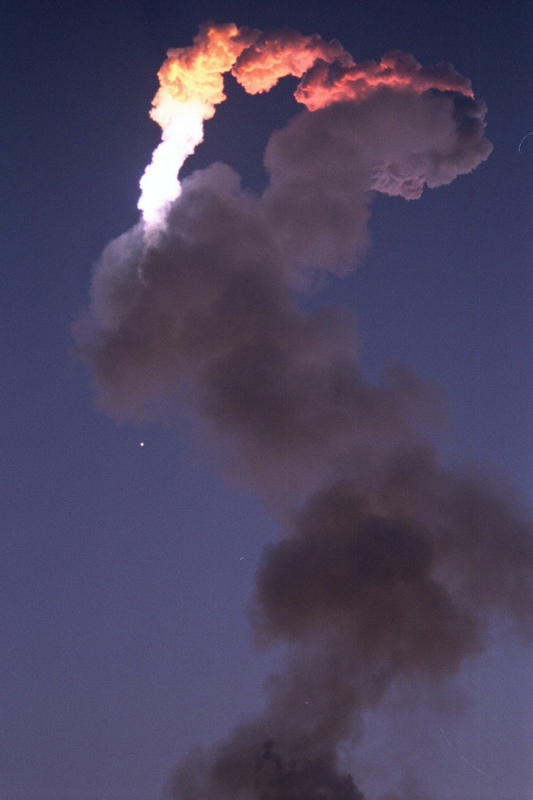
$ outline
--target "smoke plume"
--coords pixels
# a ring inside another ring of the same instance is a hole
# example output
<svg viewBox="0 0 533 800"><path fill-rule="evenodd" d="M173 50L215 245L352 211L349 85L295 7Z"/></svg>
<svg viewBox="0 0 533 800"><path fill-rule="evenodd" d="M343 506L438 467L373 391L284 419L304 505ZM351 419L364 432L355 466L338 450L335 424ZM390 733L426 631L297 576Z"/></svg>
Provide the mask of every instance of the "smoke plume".
<svg viewBox="0 0 533 800"><path fill-rule="evenodd" d="M286 642L285 670L269 681L264 715L242 725L211 751L195 751L177 768L167 792L179 800L362 800L353 778L338 769L338 745L361 734L360 713L377 706L395 677L439 683L486 646L491 616L506 615L524 636L531 636L533 615L531 523L500 490L443 468L424 431L434 412L433 394L407 370L390 373L380 386L367 384L359 374L352 317L344 310L325 308L304 314L296 290L329 273L345 276L365 253L371 200L377 192L413 199L476 168L492 151L485 137L485 105L474 97L470 83L447 64L425 69L410 54L389 53L379 62L356 63L340 44L292 32L266 33L230 25L203 27L191 47L171 50L159 74L161 84L151 116L163 127L163 140L142 180L141 222L106 247L93 275L91 307L77 326L78 345L91 368L101 405L122 417L154 416L176 406L192 410L206 434L223 447L233 467L282 518L287 535L266 550L259 565L250 612L259 645ZM264 156L269 183L261 197L242 189L239 176L225 164L215 164L178 183L177 170L202 138L204 122L224 99L223 74L229 70L249 93L268 91L284 75L300 78L294 97L307 108L271 136Z"/></svg>

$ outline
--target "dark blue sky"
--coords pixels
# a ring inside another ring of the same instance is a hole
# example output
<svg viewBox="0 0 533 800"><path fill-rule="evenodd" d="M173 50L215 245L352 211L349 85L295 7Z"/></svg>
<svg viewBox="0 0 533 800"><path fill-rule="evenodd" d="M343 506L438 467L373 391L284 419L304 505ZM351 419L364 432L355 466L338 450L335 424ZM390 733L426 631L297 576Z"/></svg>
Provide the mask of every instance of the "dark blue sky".
<svg viewBox="0 0 533 800"><path fill-rule="evenodd" d="M449 60L489 105L487 134L495 151L476 171L413 202L379 196L371 217L372 246L358 272L342 283L333 282L321 297L350 305L357 313L362 369L372 381L384 364L403 361L445 390L450 418L438 436L444 459L451 463L479 462L482 469L501 473L533 504L531 449L531 184L533 177L533 137L518 153L518 143L533 127L531 12L527 4L436 2L269 2L98 2L56 2L4 4L1 81L4 111L0 132L2 264L2 468L2 619L0 796L14 800L156 800L171 769L194 742L214 742L262 704L261 686L277 655L254 652L246 614L257 560L265 543L278 537L277 527L251 495L227 483L191 433L189 422L126 424L97 411L88 371L73 355L72 321L87 302L92 266L107 242L137 222L138 181L160 136L147 114L157 86L156 74L169 46L187 46L205 19L267 29L285 26L339 40L357 61L379 57L389 49L407 50L425 65ZM533 719L530 651L501 638L483 658L466 666L456 686L438 701L428 695L406 716L407 688L387 702L404 710L369 719L369 734L362 747L369 796L397 780L407 732L416 746L410 767L433 784L431 800L524 800L531 796ZM206 128L206 139L184 171L225 160L258 192L265 184L261 155L270 133L297 111L290 82L264 97L248 97L230 81L227 101Z"/></svg>

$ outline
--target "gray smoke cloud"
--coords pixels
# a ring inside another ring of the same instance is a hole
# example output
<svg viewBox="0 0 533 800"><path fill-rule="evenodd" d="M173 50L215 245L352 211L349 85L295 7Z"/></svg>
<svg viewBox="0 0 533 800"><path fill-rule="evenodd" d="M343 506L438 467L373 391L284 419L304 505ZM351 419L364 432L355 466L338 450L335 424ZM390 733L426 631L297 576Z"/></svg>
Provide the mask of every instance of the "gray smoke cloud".
<svg viewBox="0 0 533 800"><path fill-rule="evenodd" d="M342 741L356 742L362 734L361 713L377 706L395 677L430 683L435 689L458 670L464 659L481 654L488 642L488 626L493 613L513 619L518 631L530 640L533 633L533 597L531 589L533 550L530 520L495 490L442 470L428 451L401 452L368 481L343 479L314 494L302 510L296 512L288 537L266 549L258 570L251 615L261 643L288 641L286 670L270 682L268 706L262 718L237 729L227 741L205 754L198 750L178 768L169 787L170 798L336 798L364 798L350 777L338 771L335 757Z"/></svg>
<svg viewBox="0 0 533 800"><path fill-rule="evenodd" d="M353 320L347 310L324 308L305 314L298 305L297 290L329 272L342 276L349 272L368 247L367 220L375 192L418 198L424 186L438 187L475 168L490 154L491 146L484 136L484 104L454 92L396 92L385 86L364 101L337 103L316 112L304 111L271 136L264 159L270 182L262 197L242 190L237 173L220 163L187 178L157 237L146 238L142 223L108 245L93 275L91 307L76 325L78 347L91 368L101 406L127 418L163 415L176 407L192 411L207 435L224 449L233 469L281 514L287 536L267 549L259 565L250 612L259 645L286 642L285 669L269 681L264 715L238 727L225 741L208 751L196 750L178 767L167 789L168 797L186 800L363 800L353 778L338 768L339 744L362 735L361 713L377 706L393 680L400 676L439 684L486 646L491 615L506 615L522 635L531 637L533 615L531 522L499 489L443 469L426 438L425 427L436 413L434 393L407 370L390 373L380 386L366 384L358 369Z"/></svg>
<svg viewBox="0 0 533 800"><path fill-rule="evenodd" d="M425 184L432 188L451 183L458 175L470 172L488 157L493 147L484 136L486 107L483 102L450 92L429 91L422 94L395 91L388 87L383 87L363 103L340 102L314 112L297 115L284 130L273 133L266 150L265 164L270 176L270 184L264 196L268 219L285 253L289 254L290 270L307 270L313 266L342 275L349 272L368 244L366 227L371 190L408 199L420 198Z"/></svg>

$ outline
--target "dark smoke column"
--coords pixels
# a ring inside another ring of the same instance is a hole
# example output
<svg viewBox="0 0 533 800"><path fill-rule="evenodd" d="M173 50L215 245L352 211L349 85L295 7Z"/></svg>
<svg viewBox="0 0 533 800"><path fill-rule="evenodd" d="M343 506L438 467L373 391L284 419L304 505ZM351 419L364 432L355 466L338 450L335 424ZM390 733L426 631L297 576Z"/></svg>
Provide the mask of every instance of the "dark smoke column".
<svg viewBox="0 0 533 800"><path fill-rule="evenodd" d="M426 186L439 187L474 169L492 152L485 135L485 105L474 98L469 82L446 64L424 69L409 55L391 52L379 63L356 64L339 44L290 32L269 34L228 26L204 26L192 47L169 51L152 115L163 127L163 140L143 180L143 221L105 249L93 278L91 308L77 328L79 346L91 368L102 405L117 414L141 418L177 406L193 410L206 436L224 448L233 471L280 515L286 537L266 551L259 565L252 607L254 629L261 644L286 643L285 669L269 681L264 715L239 726L226 740L207 752L196 751L179 766L168 787L168 796L180 800L363 800L353 780L337 768L338 745L361 734L361 712L377 706L395 678L429 682L436 687L487 646L489 621L494 614L509 617L520 634L531 638L533 617L531 521L496 488L445 470L425 437L423 420L431 418L431 393L407 370L388 375L381 386L366 384L358 371L351 315L339 308L302 313L294 290L328 272L347 275L368 246L367 223L375 191L416 200ZM265 91L288 73L301 79L296 95L308 108L271 136L264 158L270 181L261 198L241 190L239 176L220 163L179 183L158 183L159 168L168 178L168 163L179 164L201 139L203 122L223 99L222 73L230 70L249 92Z"/></svg>

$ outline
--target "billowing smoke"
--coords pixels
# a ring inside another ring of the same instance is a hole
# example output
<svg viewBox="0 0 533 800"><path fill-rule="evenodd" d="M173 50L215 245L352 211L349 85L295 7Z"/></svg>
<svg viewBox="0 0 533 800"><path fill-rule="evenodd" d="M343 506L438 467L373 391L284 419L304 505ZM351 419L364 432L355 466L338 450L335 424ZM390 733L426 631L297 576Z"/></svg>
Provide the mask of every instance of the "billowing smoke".
<svg viewBox="0 0 533 800"><path fill-rule="evenodd" d="M477 167L492 151L484 135L485 104L474 98L469 82L446 64L423 69L410 54L390 53L379 63L356 64L340 44L287 31L276 34L213 25L202 28L192 47L169 51L152 114L163 129L163 139L142 181L142 222L106 247L93 276L91 308L77 326L78 345L92 369L101 405L122 416L141 417L167 413L176 406L193 412L205 434L227 454L232 470L253 486L286 527L286 537L266 550L258 569L251 614L259 644L286 643L286 668L268 682L265 714L237 728L229 738L208 752L194 751L176 771L167 791L180 800L361 800L363 794L337 764L338 745L361 734L360 713L377 705L395 677L440 683L486 646L491 616L507 616L523 636L531 636L533 619L531 522L500 490L443 468L425 434L435 410L435 396L407 370L390 373L380 386L366 384L358 371L353 320L345 310L324 308L305 314L298 305L298 288L313 286L326 273L347 275L368 247L367 223L371 201L376 192L418 199L425 186L438 187ZM264 158L270 182L261 197L242 189L237 173L220 163L178 182L177 170L201 139L203 123L224 98L222 75L230 70L248 92L266 91L288 73L301 79L295 97L308 108L271 136Z"/></svg>

